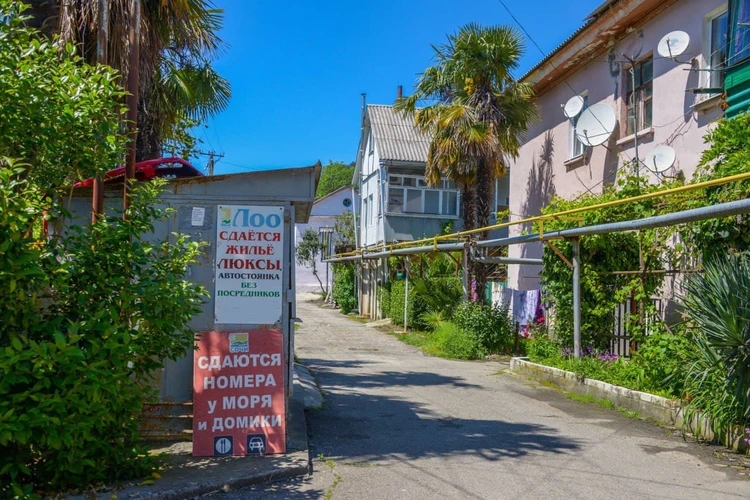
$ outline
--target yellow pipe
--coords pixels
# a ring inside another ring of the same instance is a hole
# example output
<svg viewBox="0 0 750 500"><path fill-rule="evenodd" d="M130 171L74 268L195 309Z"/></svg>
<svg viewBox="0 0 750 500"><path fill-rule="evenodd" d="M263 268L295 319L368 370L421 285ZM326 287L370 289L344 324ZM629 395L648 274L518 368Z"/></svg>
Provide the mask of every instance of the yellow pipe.
<svg viewBox="0 0 750 500"><path fill-rule="evenodd" d="M384 249L391 249L420 244L428 242L454 238L459 238L487 231L533 222L543 221L569 215L640 201L721 185L732 182L750 179L750 172L747 172L721 178L659 191L584 207L575 208L552 214L536 216L518 220L493 225L466 231L461 231L446 235L442 235L424 239L394 244L373 249L371 251L380 251Z"/></svg>

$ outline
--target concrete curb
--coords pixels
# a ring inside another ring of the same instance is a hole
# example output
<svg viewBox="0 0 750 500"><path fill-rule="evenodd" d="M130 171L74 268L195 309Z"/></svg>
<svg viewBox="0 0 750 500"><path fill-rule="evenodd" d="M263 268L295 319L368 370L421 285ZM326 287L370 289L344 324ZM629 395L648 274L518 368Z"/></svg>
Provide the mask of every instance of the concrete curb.
<svg viewBox="0 0 750 500"><path fill-rule="evenodd" d="M295 362L294 369L295 395L299 392L304 402L304 409L309 409L318 410L323 408L324 404L324 398L321 391L318 386L314 376L306 366L296 363Z"/></svg>
<svg viewBox="0 0 750 500"><path fill-rule="evenodd" d="M678 427L682 425L681 407L679 401L625 388L597 380L580 377L574 373L551 367L530 362L525 358L511 358L511 371L537 381L551 383L566 391L594 397L611 401L614 405L631 411L635 411L644 416L665 425Z"/></svg>
<svg viewBox="0 0 750 500"><path fill-rule="evenodd" d="M511 359L511 371L536 381L550 383L566 391L611 401L616 407L637 412L641 415L660 424L681 429L684 425L684 418L680 401L629 389L593 379L583 378L574 373L528 361L528 358L516 357ZM744 441L744 429L739 428L728 431L726 435L716 436L711 430L708 420L697 417L687 428L691 432L711 441L717 441L739 453L750 455L750 444Z"/></svg>

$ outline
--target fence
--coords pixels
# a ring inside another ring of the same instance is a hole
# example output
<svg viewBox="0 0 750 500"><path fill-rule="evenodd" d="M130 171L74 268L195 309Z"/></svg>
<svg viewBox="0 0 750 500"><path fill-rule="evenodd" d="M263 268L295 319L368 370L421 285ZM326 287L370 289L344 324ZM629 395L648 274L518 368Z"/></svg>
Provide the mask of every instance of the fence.
<svg viewBox="0 0 750 500"><path fill-rule="evenodd" d="M638 314L638 301L631 299L618 305L613 312L613 331L612 338L610 342L610 351L621 357L630 357L632 351L637 350L638 344L632 341L632 335L630 317ZM652 298L651 300L656 312L650 311L645 313L644 320L644 334L647 336L652 333L652 325L661 321L664 316L664 301L659 298Z"/></svg>

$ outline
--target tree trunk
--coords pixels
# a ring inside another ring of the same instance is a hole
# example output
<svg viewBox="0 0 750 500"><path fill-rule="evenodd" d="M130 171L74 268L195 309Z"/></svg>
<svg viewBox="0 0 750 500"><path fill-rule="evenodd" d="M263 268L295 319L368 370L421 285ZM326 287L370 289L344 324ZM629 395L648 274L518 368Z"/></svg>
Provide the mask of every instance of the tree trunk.
<svg viewBox="0 0 750 500"><path fill-rule="evenodd" d="M490 217L492 210L494 189L493 188L494 180L484 161L480 161L478 166L477 179L477 197L476 201L477 219L477 227L487 227L490 223ZM481 303L485 303L485 290L489 269L487 264L476 263L474 267L477 301ZM489 233L487 230L476 235L476 240L487 240Z"/></svg>
<svg viewBox="0 0 750 500"><path fill-rule="evenodd" d="M463 223L463 230L473 230L476 226L476 207L475 186L469 182L461 186L461 204ZM468 291L468 297L469 301L474 301L474 289L475 268L477 264L470 258L468 258L463 271L467 277Z"/></svg>

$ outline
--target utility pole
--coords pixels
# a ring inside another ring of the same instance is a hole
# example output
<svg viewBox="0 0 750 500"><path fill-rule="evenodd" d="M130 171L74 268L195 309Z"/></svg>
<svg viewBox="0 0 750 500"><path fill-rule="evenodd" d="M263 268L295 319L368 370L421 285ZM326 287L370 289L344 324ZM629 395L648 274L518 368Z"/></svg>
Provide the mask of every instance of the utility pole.
<svg viewBox="0 0 750 500"><path fill-rule="evenodd" d="M207 175L212 176L214 175L214 169L217 162L215 159L216 158L220 159L224 157L224 153L217 153L212 150L207 152L201 151L197 151L193 154L205 156L210 156L206 166Z"/></svg>
<svg viewBox="0 0 750 500"><path fill-rule="evenodd" d="M129 58L127 88L129 94L127 98L128 111L127 117L130 139L127 151L123 206L126 211L130 205L129 185L135 178L135 169L138 131L137 127L139 94L140 35L141 15L141 0L131 0L129 27Z"/></svg>
<svg viewBox="0 0 750 500"><path fill-rule="evenodd" d="M104 65L108 64L109 14L109 4L108 0L99 0L98 5L99 15L97 45L97 64ZM92 212L91 221L93 225L99 216L104 212L104 192L103 181L101 175L96 175L94 179L92 202Z"/></svg>

